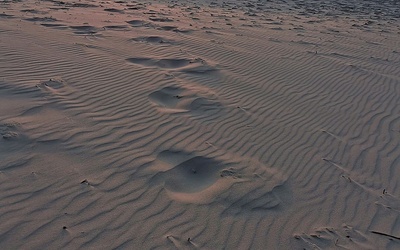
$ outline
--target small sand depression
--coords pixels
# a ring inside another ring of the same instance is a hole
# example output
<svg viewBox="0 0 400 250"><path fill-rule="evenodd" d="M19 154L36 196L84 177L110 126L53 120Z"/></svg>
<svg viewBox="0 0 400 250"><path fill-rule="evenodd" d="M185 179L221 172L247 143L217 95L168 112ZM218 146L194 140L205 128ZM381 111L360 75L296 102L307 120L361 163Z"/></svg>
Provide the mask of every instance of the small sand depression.
<svg viewBox="0 0 400 250"><path fill-rule="evenodd" d="M170 178L167 179L165 183L165 188L171 192L182 193L196 193L206 189L214 184L218 181L219 174L219 170L221 167L221 163L211 159L199 156L196 156L180 164L173 168L170 172Z"/></svg>
<svg viewBox="0 0 400 250"><path fill-rule="evenodd" d="M294 234L293 236L296 240L300 246L306 249L311 245L316 249L358 249L369 250L380 249L379 245L374 242L371 236L371 232L376 235L381 235L389 238L387 239L393 240L394 238L390 239L390 236L384 234L378 231L370 230L372 231L368 233L364 233L358 230L357 227L353 227L344 223L342 226L337 228L329 227L322 227L316 228L310 233Z"/></svg>
<svg viewBox="0 0 400 250"><path fill-rule="evenodd" d="M104 9L104 11L116 13L124 13L124 11L119 9L113 8L108 8Z"/></svg>
<svg viewBox="0 0 400 250"><path fill-rule="evenodd" d="M200 58L191 59L185 58L165 58L161 59L141 57L136 57L134 58L130 58L126 59L128 62L142 66L153 67L157 67L162 69L175 70L187 73L197 74L206 73L210 73L218 70L217 65L211 65L204 60Z"/></svg>
<svg viewBox="0 0 400 250"><path fill-rule="evenodd" d="M75 34L84 35L88 35L95 34L97 33L99 29L93 26L87 25L83 25L79 26L70 26L71 29L73 29Z"/></svg>
<svg viewBox="0 0 400 250"><path fill-rule="evenodd" d="M157 162L155 166L150 168L157 173L152 179L153 184L154 183L162 184L170 198L179 202L204 204L212 202L217 195L223 192L236 182L240 181L239 179L231 178L226 178L226 175L221 174L225 168L230 167L231 164L211 158L196 155L185 152L173 151L164 151L159 154Z"/></svg>
<svg viewBox="0 0 400 250"><path fill-rule="evenodd" d="M107 26L104 26L104 29L109 30L127 31L129 30L129 27L126 25L111 25Z"/></svg>
<svg viewBox="0 0 400 250"><path fill-rule="evenodd" d="M15 18L14 15L4 14L6 13L0 13L0 18L8 19L9 18Z"/></svg>
<svg viewBox="0 0 400 250"><path fill-rule="evenodd" d="M201 89L193 87L192 88L188 88L176 86L169 86L153 92L149 94L149 100L159 107L166 111L175 112L186 112L190 111L199 114L205 113L216 112L220 111L223 107L221 103L216 99L216 97L209 92L204 91L204 87Z"/></svg>
<svg viewBox="0 0 400 250"><path fill-rule="evenodd" d="M184 100L181 100L185 97L181 93L185 91L183 89L176 87L166 87L162 89L154 92L149 95L150 100L156 104L161 106L164 107L172 109L186 109L184 103L186 104Z"/></svg>
<svg viewBox="0 0 400 250"><path fill-rule="evenodd" d="M60 78L60 79L51 78L51 79L44 81L42 81L38 84L35 85L36 89L40 90L40 91L43 95L44 93L52 95L56 95L63 91L64 88L68 86L66 82Z"/></svg>
<svg viewBox="0 0 400 250"><path fill-rule="evenodd" d="M142 42L154 44L173 44L176 42L172 40L159 36L141 36L139 37L134 38L130 39L133 41L140 42Z"/></svg>
<svg viewBox="0 0 400 250"><path fill-rule="evenodd" d="M153 16L155 17L149 17L150 20L154 22L173 22L173 20L165 17L157 17Z"/></svg>
<svg viewBox="0 0 400 250"><path fill-rule="evenodd" d="M0 124L0 135L3 139L8 140L18 137L18 133L17 131L20 124L16 122L5 122L7 123Z"/></svg>
<svg viewBox="0 0 400 250"><path fill-rule="evenodd" d="M147 26L150 24L148 22L141 20L129 20L131 21L127 21L127 23L134 27L138 27Z"/></svg>
<svg viewBox="0 0 400 250"><path fill-rule="evenodd" d="M57 89L64 87L64 82L62 80L52 79L47 80L49 81L44 81L37 85L35 85L39 88Z"/></svg>
<svg viewBox="0 0 400 250"><path fill-rule="evenodd" d="M64 25L65 24L53 23L41 23L42 26L56 29L65 30L63 29L68 29L68 26Z"/></svg>
<svg viewBox="0 0 400 250"><path fill-rule="evenodd" d="M187 65L192 61L188 59L172 58L174 59L163 59L143 58L128 58L127 60L132 63L141 65L146 66L152 66L169 69L174 69L183 67Z"/></svg>
<svg viewBox="0 0 400 250"><path fill-rule="evenodd" d="M162 26L158 28L158 29L166 31L174 31L178 30L178 27L177 26L173 26L165 25L167 26Z"/></svg>
<svg viewBox="0 0 400 250"><path fill-rule="evenodd" d="M151 183L158 185L162 185L169 197L174 200L185 203L206 204L217 203L226 206L224 213L228 215L241 213L245 211L254 211L271 209L277 206L282 202L274 190L281 188L285 182L284 178L278 173L273 171L265 172L261 174L255 173L260 166L250 161L244 159L240 160L235 157L210 158L182 151L172 151L168 150L160 153L153 165L149 170L155 173L151 179ZM244 189L247 195L242 195Z"/></svg>
<svg viewBox="0 0 400 250"><path fill-rule="evenodd" d="M37 22L53 22L58 21L58 20L52 17L32 17L34 18L29 18L25 19L26 21Z"/></svg>

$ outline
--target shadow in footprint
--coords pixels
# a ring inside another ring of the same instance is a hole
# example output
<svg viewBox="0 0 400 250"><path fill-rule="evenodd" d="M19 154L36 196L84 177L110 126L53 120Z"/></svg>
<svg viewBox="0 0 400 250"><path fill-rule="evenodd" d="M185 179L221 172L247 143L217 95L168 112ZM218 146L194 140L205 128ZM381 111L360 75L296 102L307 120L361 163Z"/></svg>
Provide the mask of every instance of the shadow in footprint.
<svg viewBox="0 0 400 250"><path fill-rule="evenodd" d="M157 158L152 165L150 165L146 171L150 171L154 175L149 179L152 185L162 186L165 190L167 195L172 199L179 202L201 204L215 204L224 207L221 215L228 216L258 212L264 212L271 209L280 210L283 204L288 204L289 198L291 194L285 184L286 180L280 173L276 172L257 162L228 154L216 157L210 156L203 156L183 151L177 151L167 150L158 154Z"/></svg>
<svg viewBox="0 0 400 250"><path fill-rule="evenodd" d="M127 23L134 27L145 27L150 26L150 23L146 22L142 20L130 20L132 21L127 21Z"/></svg>
<svg viewBox="0 0 400 250"><path fill-rule="evenodd" d="M149 17L150 20L154 22L173 22L173 20L165 17Z"/></svg>
<svg viewBox="0 0 400 250"><path fill-rule="evenodd" d="M98 32L98 28L94 27L95 26L84 25L82 26L70 26L71 29L73 29L75 34L86 35L96 34Z"/></svg>
<svg viewBox="0 0 400 250"><path fill-rule="evenodd" d="M167 25L165 26L161 26L157 27L158 30L169 31L174 31L172 32L187 34L185 33L190 33L194 30L186 29L181 29L176 26Z"/></svg>
<svg viewBox="0 0 400 250"><path fill-rule="evenodd" d="M50 79L51 80L41 82L41 83L37 85L35 86L39 88L50 89L59 89L63 87L64 87L64 83L60 80Z"/></svg>
<svg viewBox="0 0 400 250"><path fill-rule="evenodd" d="M210 73L219 70L215 65L210 65L204 60L200 58L191 59L183 58L166 58L162 59L148 58L128 58L127 61L131 63L143 66L152 67L156 67L166 69L178 70L182 72L194 74Z"/></svg>
<svg viewBox="0 0 400 250"><path fill-rule="evenodd" d="M124 13L124 11L122 10L117 9L113 8L107 8L103 10L107 12L118 13Z"/></svg>
<svg viewBox="0 0 400 250"><path fill-rule="evenodd" d="M6 140L10 140L14 139L18 137L18 133L17 130L20 125L19 123L15 122L7 122L9 123L4 123L0 124L0 134L2 138Z"/></svg>
<svg viewBox="0 0 400 250"><path fill-rule="evenodd" d="M5 18L6 19L11 18L9 19L14 18L16 18L14 17L16 16L3 13L0 13L0 18Z"/></svg>
<svg viewBox="0 0 400 250"><path fill-rule="evenodd" d="M219 177L219 171L222 167L221 162L216 161L208 158L199 156L195 156L195 157L183 162L175 167L170 171L170 176L165 182L165 188L170 191L178 193L193 193L200 192L205 189L211 186L218 181Z"/></svg>
<svg viewBox="0 0 400 250"><path fill-rule="evenodd" d="M41 23L41 25L46 27L58 29L62 30L67 29L68 29L68 27L62 24L48 23Z"/></svg>
<svg viewBox="0 0 400 250"><path fill-rule="evenodd" d="M158 59L160 60L149 58L129 58L126 60L134 64L140 64L138 65L157 67L169 69L174 69L183 67L189 64L191 60L187 59Z"/></svg>
<svg viewBox="0 0 400 250"><path fill-rule="evenodd" d="M171 40L162 37L156 36L140 36L142 37L138 37L130 39L131 41L140 42L155 44L175 44L175 42Z"/></svg>
<svg viewBox="0 0 400 250"><path fill-rule="evenodd" d="M233 178L222 178L220 172L230 164L208 157L194 155L189 153L176 151L169 151L167 150L160 153L158 157L158 163L151 169L157 172L151 179L151 183L158 185L162 184L169 197L175 200L186 203L200 203L198 204L210 203L219 193L224 191L235 182Z"/></svg>
<svg viewBox="0 0 400 250"><path fill-rule="evenodd" d="M50 17L32 17L34 18L29 18L25 19L26 21L37 22L53 22L58 21L57 19Z"/></svg>
<svg viewBox="0 0 400 250"><path fill-rule="evenodd" d="M104 26L104 29L109 30L123 31L127 31L130 30L128 26L124 25L111 25L109 26Z"/></svg>
<svg viewBox="0 0 400 250"><path fill-rule="evenodd" d="M189 89L181 87L174 87L166 87L149 94L149 100L159 107L164 109L168 111L177 112L191 112L199 115L205 113L210 114L210 112L218 112L223 108L221 103L215 100L215 97L211 95L207 96L201 96L207 93L200 93L196 88L192 89Z"/></svg>

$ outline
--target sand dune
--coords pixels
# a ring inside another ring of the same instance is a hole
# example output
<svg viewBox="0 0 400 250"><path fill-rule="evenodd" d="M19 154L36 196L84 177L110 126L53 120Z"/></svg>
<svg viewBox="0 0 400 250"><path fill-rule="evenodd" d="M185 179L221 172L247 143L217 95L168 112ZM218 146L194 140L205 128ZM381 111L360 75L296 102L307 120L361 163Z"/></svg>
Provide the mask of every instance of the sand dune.
<svg viewBox="0 0 400 250"><path fill-rule="evenodd" d="M399 215L400 207L400 42L399 2L393 1L172 1L26 1L0 2L0 249L322 249L399 249L400 233Z"/></svg>

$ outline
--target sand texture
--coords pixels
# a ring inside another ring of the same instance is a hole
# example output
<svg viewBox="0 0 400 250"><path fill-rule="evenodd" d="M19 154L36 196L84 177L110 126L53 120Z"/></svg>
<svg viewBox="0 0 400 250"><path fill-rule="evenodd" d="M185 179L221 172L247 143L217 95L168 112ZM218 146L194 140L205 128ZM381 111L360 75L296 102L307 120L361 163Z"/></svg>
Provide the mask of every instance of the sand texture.
<svg viewBox="0 0 400 250"><path fill-rule="evenodd" d="M159 1L125 0L121 1L24 0L0 1L0 249L305 249L400 249L400 1L322 1Z"/></svg>

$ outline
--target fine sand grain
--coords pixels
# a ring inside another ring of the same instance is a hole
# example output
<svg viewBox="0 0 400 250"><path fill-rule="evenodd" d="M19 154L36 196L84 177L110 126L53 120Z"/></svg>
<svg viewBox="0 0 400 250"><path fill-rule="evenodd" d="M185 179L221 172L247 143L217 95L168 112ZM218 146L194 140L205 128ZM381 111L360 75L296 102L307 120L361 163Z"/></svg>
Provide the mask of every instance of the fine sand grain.
<svg viewBox="0 0 400 250"><path fill-rule="evenodd" d="M400 3L396 1L358 0L316 1L190 1L94 1L84 0L0 1L0 249L400 249Z"/></svg>

